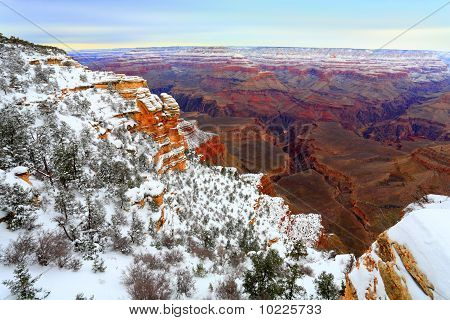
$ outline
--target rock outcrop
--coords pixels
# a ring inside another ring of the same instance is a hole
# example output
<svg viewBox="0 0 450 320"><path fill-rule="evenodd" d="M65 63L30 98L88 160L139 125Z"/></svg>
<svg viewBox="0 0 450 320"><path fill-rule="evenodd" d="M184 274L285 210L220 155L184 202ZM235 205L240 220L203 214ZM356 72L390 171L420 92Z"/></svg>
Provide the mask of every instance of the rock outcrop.
<svg viewBox="0 0 450 320"><path fill-rule="evenodd" d="M184 170L186 166L186 161L185 150L187 146L184 136L180 132L178 126L182 120L180 118L180 109L178 104L173 97L167 94L163 93L159 96L151 93L147 86L147 82L143 78L132 76L127 76L119 74L96 83L95 87L99 89L116 90L123 98L136 101L134 108L116 116L119 117L131 117L137 124L132 130L148 133L159 146L158 152L153 158L157 172L161 174L170 169Z"/></svg>
<svg viewBox="0 0 450 320"><path fill-rule="evenodd" d="M446 174L450 174L450 145L446 145L444 146L433 147L425 148L421 148L417 150L412 153L412 158L422 164L426 167L432 170Z"/></svg>
<svg viewBox="0 0 450 320"><path fill-rule="evenodd" d="M447 276L450 257L444 248L448 248L450 241L446 227L449 221L450 198L442 196L427 196L425 203L416 204L407 208L408 213L399 223L380 235L370 249L359 258L353 268L346 277L345 299L385 299L398 300L421 299L447 299L450 286L450 281ZM442 252L439 248L443 248Z"/></svg>

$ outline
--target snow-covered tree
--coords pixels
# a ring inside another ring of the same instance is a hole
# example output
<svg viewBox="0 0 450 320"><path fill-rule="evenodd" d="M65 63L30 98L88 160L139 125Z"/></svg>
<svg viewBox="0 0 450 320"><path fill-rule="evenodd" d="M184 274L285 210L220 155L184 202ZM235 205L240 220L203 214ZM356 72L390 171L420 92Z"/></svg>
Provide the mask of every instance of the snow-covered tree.
<svg viewBox="0 0 450 320"><path fill-rule="evenodd" d="M14 271L14 280L8 280L2 282L7 287L8 287L11 293L16 299L21 300L41 300L47 298L50 292L45 291L41 288L36 288L35 283L39 280L40 276L33 278L25 264L19 263Z"/></svg>
<svg viewBox="0 0 450 320"><path fill-rule="evenodd" d="M140 245L144 242L145 238L145 227L144 223L138 216L135 212L132 212L131 227L130 225L129 238L130 236L132 244Z"/></svg>

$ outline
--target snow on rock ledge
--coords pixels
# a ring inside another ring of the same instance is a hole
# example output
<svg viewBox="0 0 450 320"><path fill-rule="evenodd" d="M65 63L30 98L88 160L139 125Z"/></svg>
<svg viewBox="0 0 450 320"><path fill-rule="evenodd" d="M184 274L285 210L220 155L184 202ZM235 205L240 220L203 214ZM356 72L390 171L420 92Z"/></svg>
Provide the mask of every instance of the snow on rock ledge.
<svg viewBox="0 0 450 320"><path fill-rule="evenodd" d="M450 280L448 276L450 261L450 236L448 229L450 222L450 198L445 196L429 195L425 204L412 204L406 208L407 213L401 221L378 237L369 250L358 259L354 268L347 276L346 299L450 299Z"/></svg>
<svg viewBox="0 0 450 320"><path fill-rule="evenodd" d="M126 196L129 198L132 203L140 203L150 197L157 202L159 202L154 199L161 199L162 201L162 197L164 190L164 184L159 181L153 180L147 180L138 187L130 189L126 192Z"/></svg>

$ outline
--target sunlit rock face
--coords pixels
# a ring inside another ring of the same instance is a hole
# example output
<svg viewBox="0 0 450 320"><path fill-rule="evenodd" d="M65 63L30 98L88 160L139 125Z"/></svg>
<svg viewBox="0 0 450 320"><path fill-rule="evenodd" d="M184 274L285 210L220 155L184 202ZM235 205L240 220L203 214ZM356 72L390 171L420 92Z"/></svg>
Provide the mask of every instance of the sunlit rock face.
<svg viewBox="0 0 450 320"><path fill-rule="evenodd" d="M140 77L119 75L113 75L95 84L95 88L107 90L115 90L124 98L130 100L135 101L133 108L118 116L130 117L138 124L132 129L144 132L150 135L159 146L159 150L153 159L158 173L163 173L170 169L184 170L186 166L186 159L185 154L186 142L183 135L181 135L178 129L178 125L180 122L180 109L178 104L173 97L167 94L163 93L159 96L151 93L148 88L146 80Z"/></svg>

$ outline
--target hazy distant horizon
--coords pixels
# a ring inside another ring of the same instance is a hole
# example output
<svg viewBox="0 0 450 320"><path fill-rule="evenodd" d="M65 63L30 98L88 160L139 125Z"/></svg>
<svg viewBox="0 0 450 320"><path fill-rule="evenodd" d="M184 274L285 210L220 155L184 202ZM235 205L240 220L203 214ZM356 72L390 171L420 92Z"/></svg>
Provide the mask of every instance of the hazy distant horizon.
<svg viewBox="0 0 450 320"><path fill-rule="evenodd" d="M361 1L349 0L341 2L322 0L311 1L301 0L250 0L246 1L230 0L207 1L203 0L167 0L163 2L152 0L131 0L126 3L117 0L75 1L60 0L57 4L49 0L32 1L4 0L0 5L0 31L8 36L13 35L33 42L78 50L127 48L186 46L231 46L376 49L386 45L387 49L444 51L450 51L450 25L448 17L450 6L448 1L438 0Z"/></svg>
<svg viewBox="0 0 450 320"><path fill-rule="evenodd" d="M419 49L395 49L397 48L389 49L384 48L382 49L358 48L344 47L311 47L289 46L272 46L268 45L254 46L230 45L222 46L194 45L190 45L184 46L180 45L178 46L156 46L134 47L123 47L105 48L89 49L69 50L65 50L69 53L84 52L108 51L131 50L148 49L181 48L206 48L217 49L221 48L240 49L256 49L260 48L273 49L301 49L334 50L343 50L366 51L384 51L415 52L445 53L450 53L450 50L441 50ZM41 43L41 45L49 45L56 46L56 44L47 44Z"/></svg>

